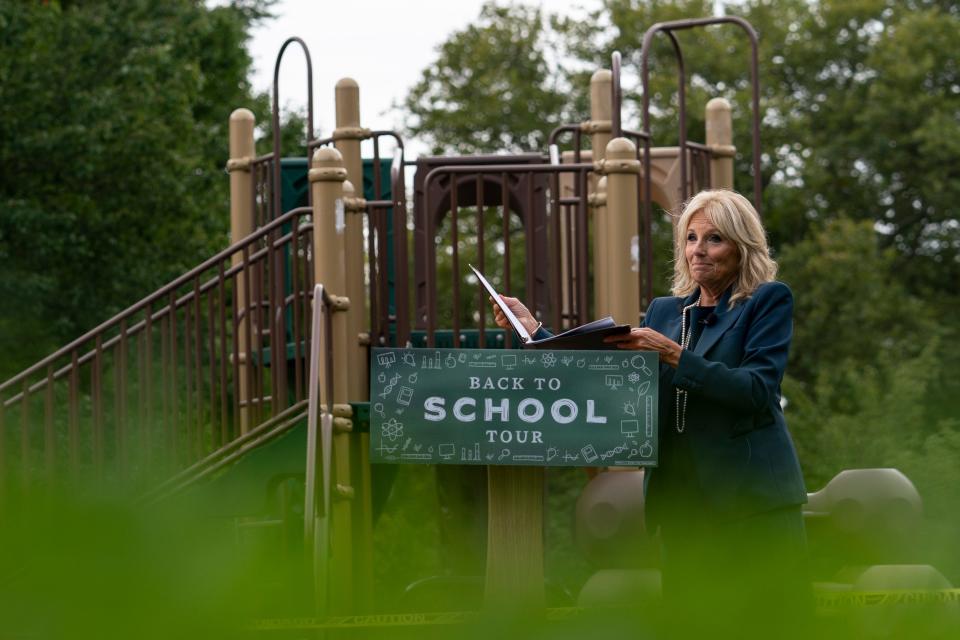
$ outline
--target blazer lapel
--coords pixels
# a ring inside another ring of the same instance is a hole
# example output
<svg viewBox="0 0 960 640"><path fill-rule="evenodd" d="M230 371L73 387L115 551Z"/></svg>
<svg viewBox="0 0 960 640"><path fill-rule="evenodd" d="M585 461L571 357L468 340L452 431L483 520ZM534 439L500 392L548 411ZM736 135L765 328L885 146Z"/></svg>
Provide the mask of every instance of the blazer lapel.
<svg viewBox="0 0 960 640"><path fill-rule="evenodd" d="M685 298L675 298L674 301L676 305L676 313L672 313L663 334L674 341L679 343L681 338L682 326L681 321L682 311L685 307L695 302L700 292L696 291Z"/></svg>
<svg viewBox="0 0 960 640"><path fill-rule="evenodd" d="M733 288L728 288L718 302L715 313L716 321L705 326L692 353L702 356L713 347L720 338L735 322L741 313L745 305L741 304L731 309L727 307Z"/></svg>

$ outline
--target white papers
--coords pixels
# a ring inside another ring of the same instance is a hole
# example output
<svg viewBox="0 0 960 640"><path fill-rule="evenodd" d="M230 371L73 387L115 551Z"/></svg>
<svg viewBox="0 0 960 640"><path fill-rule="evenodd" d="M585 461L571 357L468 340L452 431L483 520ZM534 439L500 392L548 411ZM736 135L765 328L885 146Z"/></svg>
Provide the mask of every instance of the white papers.
<svg viewBox="0 0 960 640"><path fill-rule="evenodd" d="M533 338L512 312L502 298L483 275L472 265L467 264L478 278L480 282L490 296L501 309L505 316L521 339L522 343L529 343Z"/></svg>

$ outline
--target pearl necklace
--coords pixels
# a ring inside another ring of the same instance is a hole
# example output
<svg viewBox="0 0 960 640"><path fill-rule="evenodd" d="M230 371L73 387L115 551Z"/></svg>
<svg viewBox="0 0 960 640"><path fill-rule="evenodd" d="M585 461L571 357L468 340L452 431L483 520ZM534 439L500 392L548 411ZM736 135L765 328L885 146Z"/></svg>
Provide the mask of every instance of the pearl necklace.
<svg viewBox="0 0 960 640"><path fill-rule="evenodd" d="M686 425L686 413L688 396L688 392L684 389L676 388L675 399L675 426L677 433L683 433ZM692 324L688 327L687 318L688 311L694 307L699 307L702 296L702 294L695 302L683 308L682 313L682 326L680 344L682 350L688 350L692 339L693 329Z"/></svg>

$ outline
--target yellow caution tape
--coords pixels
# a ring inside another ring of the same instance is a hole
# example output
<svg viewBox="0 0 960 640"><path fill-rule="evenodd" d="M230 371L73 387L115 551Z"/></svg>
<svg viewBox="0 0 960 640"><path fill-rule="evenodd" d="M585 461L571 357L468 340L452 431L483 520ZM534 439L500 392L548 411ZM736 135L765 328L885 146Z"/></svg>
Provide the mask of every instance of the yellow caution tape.
<svg viewBox="0 0 960 640"><path fill-rule="evenodd" d="M440 613L404 613L343 616L264 619L255 620L252 625L253 630L265 631L321 629L391 627L465 624L479 619L482 614L478 612L444 612ZM935 590L911 590L826 592L822 590L815 595L818 609L833 609L845 606L865 606L960 603L960 588ZM596 609L579 607L546 608L545 621L560 621L573 618Z"/></svg>
<svg viewBox="0 0 960 640"><path fill-rule="evenodd" d="M821 591L816 594L816 602L818 607L825 608L834 608L838 606L870 606L904 604L943 603L960 602L960 587L951 589L931 590L850 591L846 592L831 592Z"/></svg>

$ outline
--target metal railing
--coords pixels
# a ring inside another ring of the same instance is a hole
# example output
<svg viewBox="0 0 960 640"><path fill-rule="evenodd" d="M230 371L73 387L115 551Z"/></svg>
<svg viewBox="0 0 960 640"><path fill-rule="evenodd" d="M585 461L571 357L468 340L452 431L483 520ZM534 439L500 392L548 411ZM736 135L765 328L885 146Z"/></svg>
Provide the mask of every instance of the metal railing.
<svg viewBox="0 0 960 640"><path fill-rule="evenodd" d="M302 207L286 213L0 385L0 481L10 481L27 488L39 483L66 484L80 480L121 481L136 491L175 474L246 435L254 428L306 399L308 336L306 330L313 282L311 210Z"/></svg>
<svg viewBox="0 0 960 640"><path fill-rule="evenodd" d="M450 183L450 236L439 243L436 223L431 215L422 214L425 232L416 250L426 257L426 278L425 295L416 315L424 321L428 346L434 346L439 302L437 294L437 250L441 249L449 252L453 274L460 274L465 267L460 260L458 230L461 212L457 199L459 175L473 175L476 181L477 203L469 212L475 216L468 226L476 231L478 269L485 271L485 242L496 241L502 243L503 292L512 292L511 271L511 215L521 213L511 209L510 181L523 180L526 185L523 207L525 231L524 236L526 303L533 310L544 310L541 314L546 323L556 329L583 323L588 320L587 177L595 168L591 162L562 165L530 165L522 164L445 166L430 170L425 180L423 212L431 211L428 193L432 182L445 178ZM484 191L487 179L497 182L500 190L498 202L502 212L499 232L489 237L484 218ZM535 177L549 178L549 233L541 237L536 231ZM572 288L561 287L561 269L553 269L551 282L540 288L535 281L536 270L532 267L539 259L546 260L548 255L552 264L559 265L564 258L573 268L570 275L574 284ZM460 287L459 276L452 279L452 338L455 349L461 346L461 329L466 326L459 313ZM480 347L486 346L487 305L482 297L476 322ZM576 185L575 196L560 197L560 177L568 174ZM570 225L566 237L577 239L567 245L565 257L560 240L562 224ZM561 208L567 213L560 216Z"/></svg>

